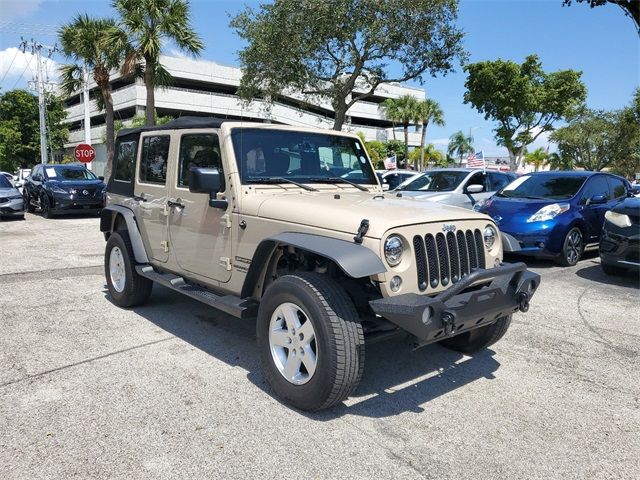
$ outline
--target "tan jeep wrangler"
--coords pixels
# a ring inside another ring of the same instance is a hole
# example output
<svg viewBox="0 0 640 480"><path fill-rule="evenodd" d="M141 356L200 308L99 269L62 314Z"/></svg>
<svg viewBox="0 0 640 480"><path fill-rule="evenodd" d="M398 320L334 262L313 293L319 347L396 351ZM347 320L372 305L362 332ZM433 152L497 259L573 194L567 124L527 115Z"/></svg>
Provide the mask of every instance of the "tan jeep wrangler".
<svg viewBox="0 0 640 480"><path fill-rule="evenodd" d="M505 334L514 311L525 311L541 279L522 264L503 264L499 231L490 217L468 210L384 193L362 143L356 135L323 130L185 117L162 126L123 130L117 135L114 171L107 187L107 205L102 212L101 229L107 239L105 257L106 282L113 302L122 307L138 305L148 300L154 281L241 319L257 317L257 341L266 376L276 394L300 410L317 410L337 405L355 390L363 372L365 343L403 333L418 347L435 342L464 353L476 352L496 342Z"/></svg>

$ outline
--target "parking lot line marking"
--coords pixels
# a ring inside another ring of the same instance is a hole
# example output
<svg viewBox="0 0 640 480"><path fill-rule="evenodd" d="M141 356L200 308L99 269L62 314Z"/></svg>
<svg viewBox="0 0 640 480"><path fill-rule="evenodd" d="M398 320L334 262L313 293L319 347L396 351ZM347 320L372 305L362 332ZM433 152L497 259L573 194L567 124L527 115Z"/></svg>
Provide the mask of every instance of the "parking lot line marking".
<svg viewBox="0 0 640 480"><path fill-rule="evenodd" d="M12 385L23 381L37 378L63 370L88 363L131 351L160 343L177 338L178 337L172 335L171 337L161 339L137 345L91 358L65 365L30 375L25 376L25 377L0 384L0 388Z"/></svg>

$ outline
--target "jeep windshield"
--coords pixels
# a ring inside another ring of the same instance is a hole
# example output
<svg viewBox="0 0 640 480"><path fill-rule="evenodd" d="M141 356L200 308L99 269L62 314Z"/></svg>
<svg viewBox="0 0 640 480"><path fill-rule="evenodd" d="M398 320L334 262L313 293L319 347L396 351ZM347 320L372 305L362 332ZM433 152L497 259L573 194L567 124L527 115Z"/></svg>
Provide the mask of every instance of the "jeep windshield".
<svg viewBox="0 0 640 480"><path fill-rule="evenodd" d="M442 192L452 191L456 189L469 173L465 171L457 171L453 170L449 171L444 170L425 173L419 177L405 184L398 187L398 190L409 191Z"/></svg>
<svg viewBox="0 0 640 480"><path fill-rule="evenodd" d="M513 181L496 194L497 197L510 198L539 199L559 200L564 199L568 199L576 195L589 175L543 174L535 174L522 176Z"/></svg>
<svg viewBox="0 0 640 480"><path fill-rule="evenodd" d="M367 158L364 148L358 139L328 134L257 128L234 128L231 133L234 150L243 183L263 183L267 184L276 182L293 184L322 183L360 186L361 185L378 185L376 176Z"/></svg>

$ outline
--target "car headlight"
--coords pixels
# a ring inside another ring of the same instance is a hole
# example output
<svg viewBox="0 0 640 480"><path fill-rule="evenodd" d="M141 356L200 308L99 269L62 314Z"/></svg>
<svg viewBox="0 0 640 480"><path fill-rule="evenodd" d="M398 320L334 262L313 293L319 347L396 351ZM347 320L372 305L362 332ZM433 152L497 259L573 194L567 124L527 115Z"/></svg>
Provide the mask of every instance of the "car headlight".
<svg viewBox="0 0 640 480"><path fill-rule="evenodd" d="M534 214L527 219L527 223L550 220L554 218L558 215L570 209L570 205L566 203L556 203L543 207Z"/></svg>
<svg viewBox="0 0 640 480"><path fill-rule="evenodd" d="M497 234L497 230L491 225L487 225L484 230L483 233L484 244L488 251L491 251L496 243Z"/></svg>
<svg viewBox="0 0 640 480"><path fill-rule="evenodd" d="M395 235L390 235L385 241L384 246L384 250L385 258L388 264L393 267L397 266L401 261L404 249L404 245L402 240L399 236Z"/></svg>
<svg viewBox="0 0 640 480"><path fill-rule="evenodd" d="M629 216L625 214L622 214L611 211L606 211L605 216L606 220L621 228L631 227L631 220Z"/></svg>
<svg viewBox="0 0 640 480"><path fill-rule="evenodd" d="M61 187L60 187L56 185L51 185L50 188L53 193L66 194L70 193L69 192Z"/></svg>

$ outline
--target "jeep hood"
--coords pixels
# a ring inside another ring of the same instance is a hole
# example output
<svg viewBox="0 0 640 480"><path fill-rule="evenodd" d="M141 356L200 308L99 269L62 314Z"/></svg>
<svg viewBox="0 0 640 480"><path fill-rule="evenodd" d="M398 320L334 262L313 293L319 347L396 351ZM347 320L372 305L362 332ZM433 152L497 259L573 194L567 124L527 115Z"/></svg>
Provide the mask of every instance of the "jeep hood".
<svg viewBox="0 0 640 480"><path fill-rule="evenodd" d="M294 224L306 225L355 234L362 220L367 219L370 225L366 237L381 238L385 232L393 228L424 223L443 222L453 222L461 220L471 220L483 218L489 220L487 216L467 209L445 205L431 201L419 200L409 197L398 198L393 194L376 194L365 192L332 192L299 192L251 195L243 198L242 209L244 213Z"/></svg>

